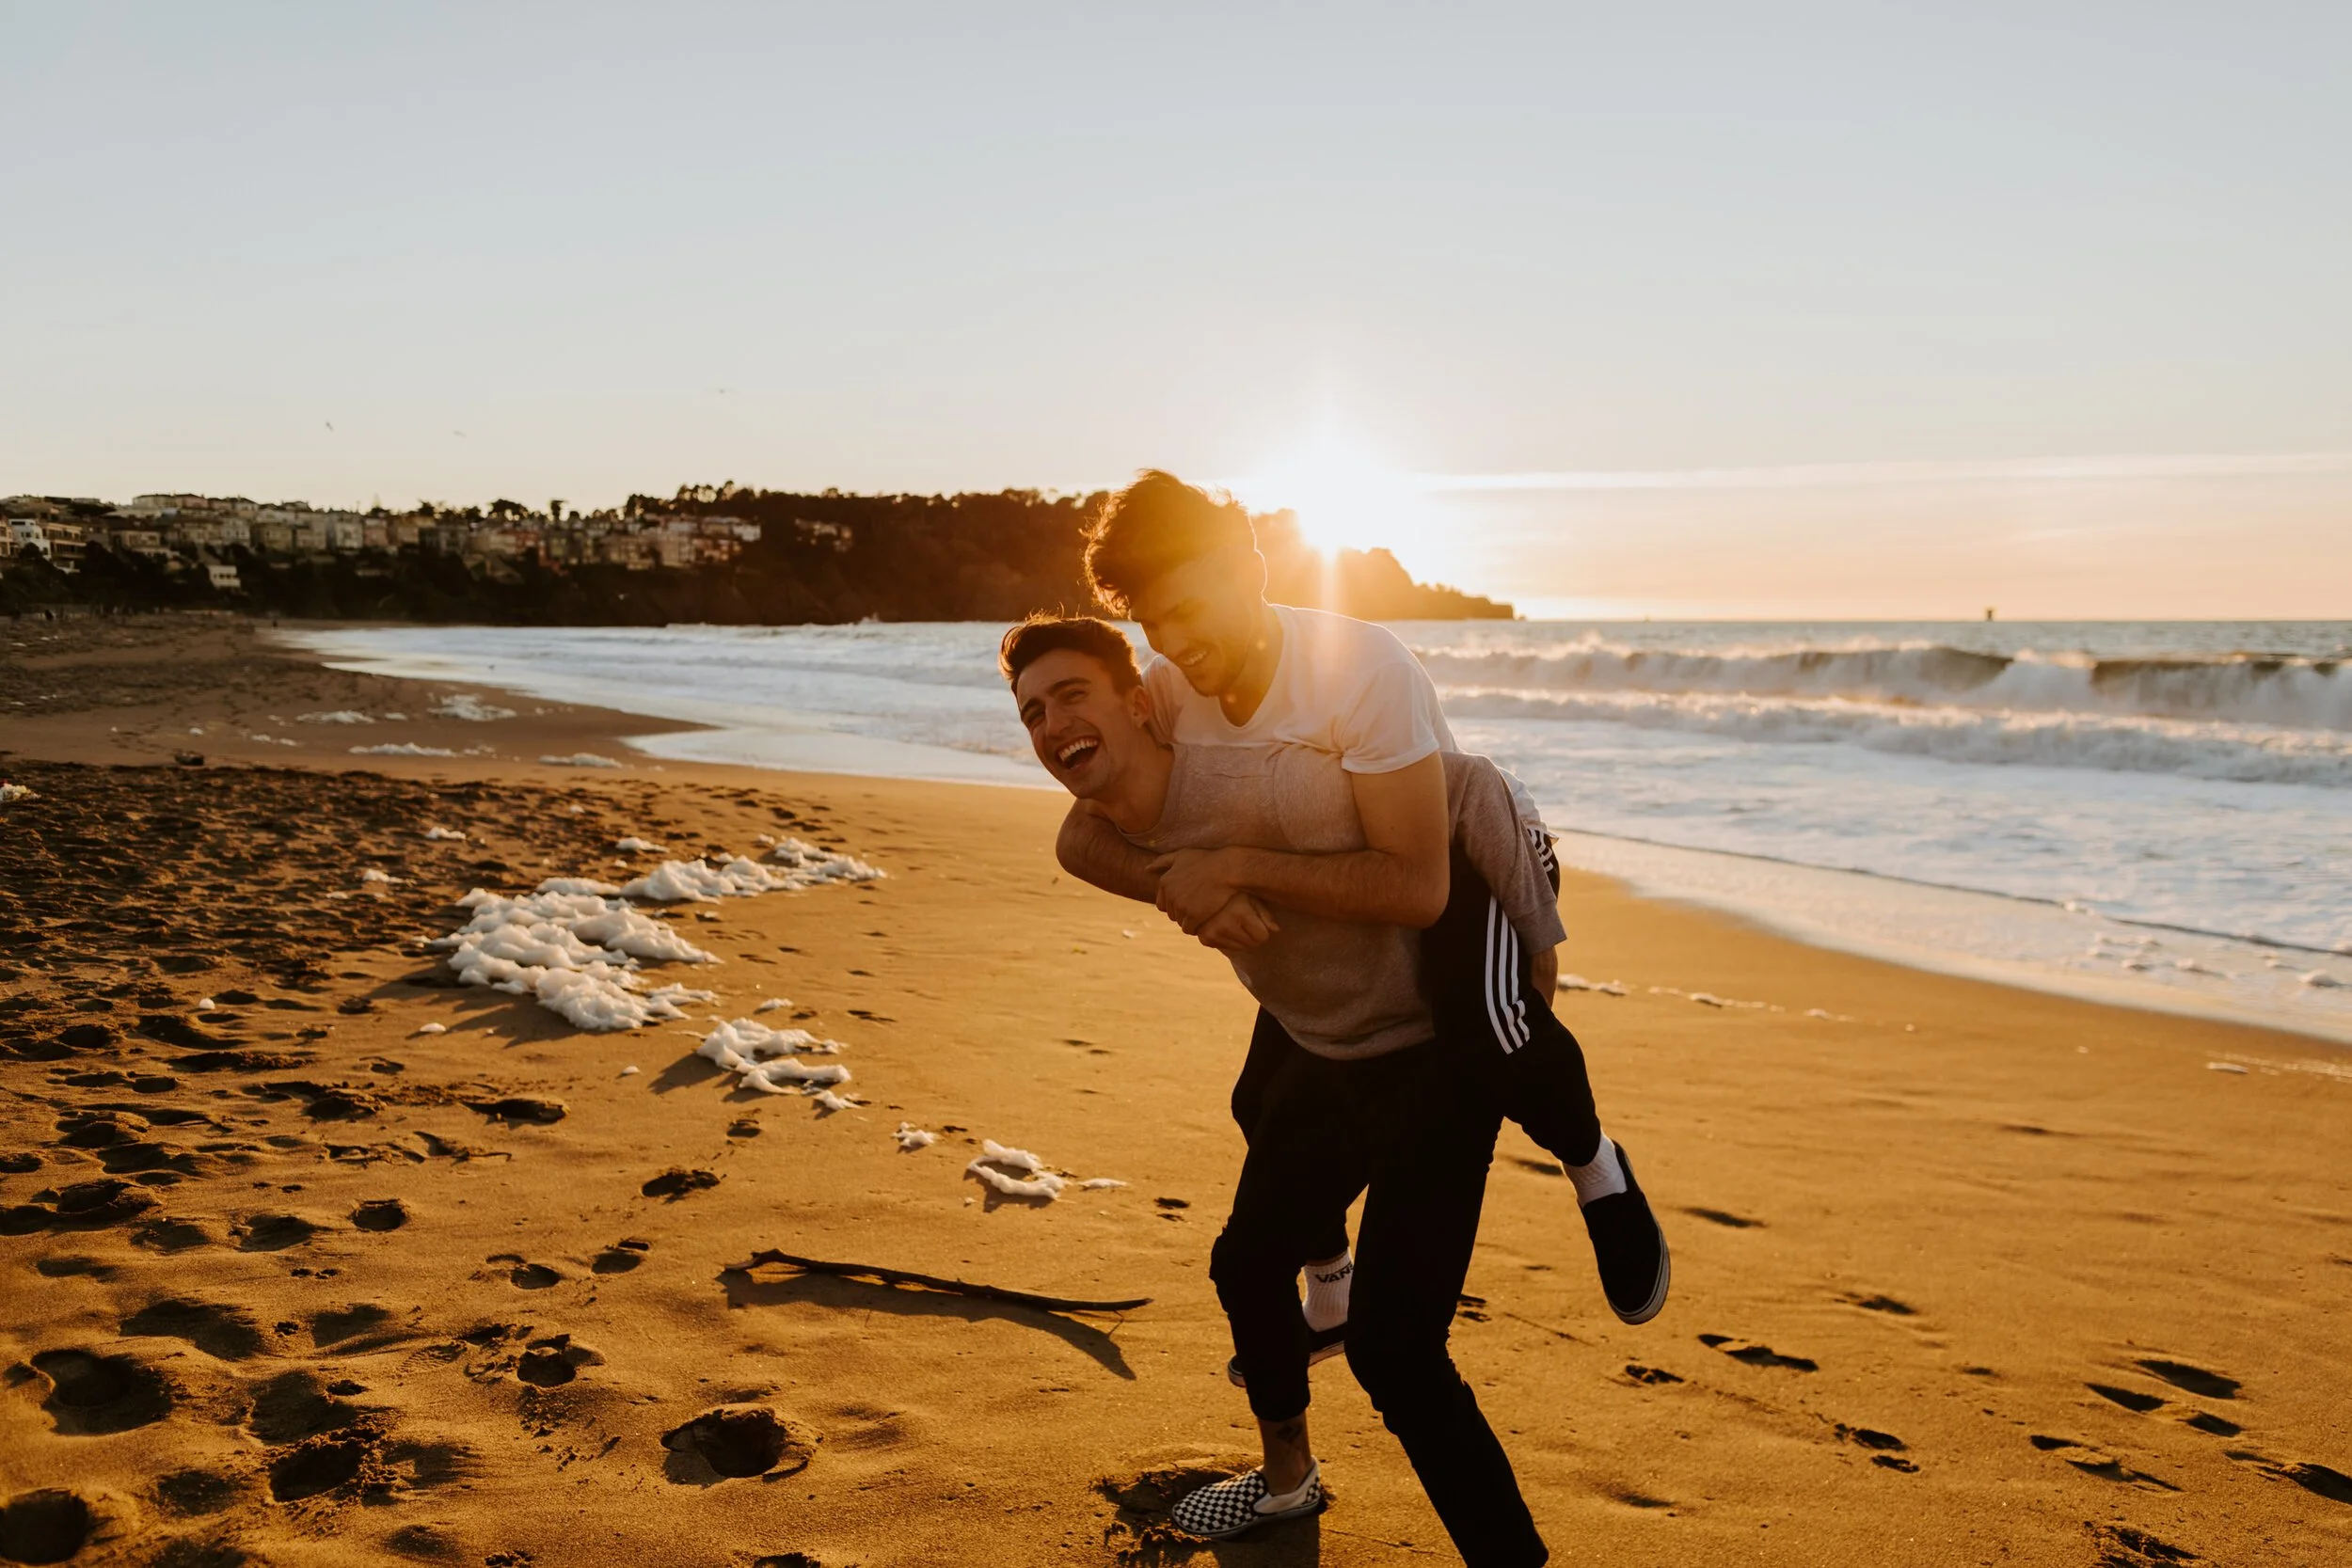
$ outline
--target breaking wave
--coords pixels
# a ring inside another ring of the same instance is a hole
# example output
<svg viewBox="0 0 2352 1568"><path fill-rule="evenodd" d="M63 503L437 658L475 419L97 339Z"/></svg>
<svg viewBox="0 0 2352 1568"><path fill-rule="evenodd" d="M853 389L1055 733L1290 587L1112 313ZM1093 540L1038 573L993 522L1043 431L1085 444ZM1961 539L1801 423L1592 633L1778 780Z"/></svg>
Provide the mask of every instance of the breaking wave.
<svg viewBox="0 0 2352 1568"><path fill-rule="evenodd" d="M1419 656L1440 686L1529 693L1626 693L1846 700L1859 703L1955 708L1982 713L2123 716L2300 730L2352 732L2352 658L2246 654L2221 657L2098 658L2074 654L1987 653L1931 643L1789 649L1735 649L1717 652L1640 649L1594 639L1535 651L1422 647Z"/></svg>
<svg viewBox="0 0 2352 1568"><path fill-rule="evenodd" d="M2159 773L2232 782L2352 787L2352 734L2074 712L1983 711L1954 706L1926 707L1889 702L1644 692L1562 692L1455 686L1443 692L1446 710L1456 717L1615 722L1768 743L1849 743L1876 751L1979 765L2029 765Z"/></svg>

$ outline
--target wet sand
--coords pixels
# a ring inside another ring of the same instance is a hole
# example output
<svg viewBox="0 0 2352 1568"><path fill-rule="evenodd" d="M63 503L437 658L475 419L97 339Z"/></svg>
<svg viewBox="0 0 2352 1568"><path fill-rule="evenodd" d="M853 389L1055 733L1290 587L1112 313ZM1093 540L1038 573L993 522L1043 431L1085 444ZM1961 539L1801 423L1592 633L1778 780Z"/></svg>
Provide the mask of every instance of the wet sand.
<svg viewBox="0 0 2352 1568"><path fill-rule="evenodd" d="M1041 792L652 764L619 739L660 722L475 691L508 718L425 717L459 689L341 674L269 651L239 622L0 625L0 774L37 794L0 807L0 1556L91 1563L1379 1563L1454 1560L1401 1456L1339 1361L1317 1370L1315 1421L1334 1503L1321 1518L1212 1548L1166 1530L1167 1492L1249 1454L1251 1432L1204 1268L1241 1149L1224 1107L1250 1010L1225 966L1155 916L1059 877L1049 853L1057 799ZM2352 1437L2343 1326L2352 1284L2352 1057L2321 1042L2245 1027L2098 1006L1821 952L1572 874L1563 968L1624 990L1563 994L1603 1100L1671 1227L1677 1291L1659 1322L1631 1330L1606 1314L1565 1182L1506 1128L1454 1350L1506 1444L1560 1563L2324 1563L2352 1560ZM645 909L721 961L647 970L718 993L687 1022L584 1034L529 999L454 985L424 940L462 925L468 889L518 893L553 875L624 881L671 857L754 850L759 835L798 837L872 861L884 880ZM839 1040L854 1108L741 1089L694 1048L716 1022L741 1017ZM746 1262L763 1248L1079 1298L1151 1300L1124 1313L1064 1312ZM983 1138L1032 1150L1074 1180L1051 1203L1005 1198L964 1173ZM941 1136L910 1153L892 1135L902 1120ZM360 745L409 745L452 755L352 755ZM584 752L623 768L542 764Z"/></svg>

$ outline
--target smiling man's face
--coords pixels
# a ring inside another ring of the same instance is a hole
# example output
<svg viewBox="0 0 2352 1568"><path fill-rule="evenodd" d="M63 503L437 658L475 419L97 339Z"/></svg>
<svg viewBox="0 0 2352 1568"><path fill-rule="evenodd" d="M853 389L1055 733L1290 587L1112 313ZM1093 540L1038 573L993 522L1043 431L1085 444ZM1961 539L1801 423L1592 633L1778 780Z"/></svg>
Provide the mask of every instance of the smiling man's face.
<svg viewBox="0 0 2352 1568"><path fill-rule="evenodd" d="M1221 697L1234 687L1261 638L1265 564L1254 549L1228 549L1171 566L1132 593L1129 609L1152 649L1172 663L1194 690L1204 696Z"/></svg>
<svg viewBox="0 0 2352 1568"><path fill-rule="evenodd" d="M1074 797L1090 800L1113 789L1140 752L1157 745L1150 732L1150 700L1140 684L1121 693L1116 687L1109 668L1092 654L1061 648L1040 656L1023 670L1012 690L1039 762Z"/></svg>

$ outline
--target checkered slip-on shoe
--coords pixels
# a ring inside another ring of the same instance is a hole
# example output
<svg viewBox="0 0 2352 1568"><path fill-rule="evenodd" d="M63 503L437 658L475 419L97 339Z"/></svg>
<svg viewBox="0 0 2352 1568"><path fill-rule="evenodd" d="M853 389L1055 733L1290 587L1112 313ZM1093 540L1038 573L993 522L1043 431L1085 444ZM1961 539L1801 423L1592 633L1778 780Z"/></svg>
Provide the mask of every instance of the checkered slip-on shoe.
<svg viewBox="0 0 2352 1568"><path fill-rule="evenodd" d="M1330 1328L1318 1330L1310 1327L1308 1363L1311 1368L1344 1352L1347 1324L1343 1322ZM1236 1357L1229 1357L1227 1371L1229 1380L1234 1386L1246 1388L1247 1383Z"/></svg>
<svg viewBox="0 0 2352 1568"><path fill-rule="evenodd" d="M1259 1469L1196 1490L1178 1501L1170 1511L1171 1522L1188 1533L1213 1540L1232 1537L1260 1526L1311 1514L1323 1505L1318 1463L1296 1491L1280 1497L1270 1497Z"/></svg>

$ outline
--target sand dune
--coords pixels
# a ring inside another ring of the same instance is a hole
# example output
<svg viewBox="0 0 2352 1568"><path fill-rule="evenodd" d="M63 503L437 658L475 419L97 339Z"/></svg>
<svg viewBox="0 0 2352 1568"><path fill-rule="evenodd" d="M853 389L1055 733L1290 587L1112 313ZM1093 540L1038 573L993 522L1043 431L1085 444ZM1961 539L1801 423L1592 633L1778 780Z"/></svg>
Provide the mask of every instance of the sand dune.
<svg viewBox="0 0 2352 1568"><path fill-rule="evenodd" d="M1168 1530L1167 1501L1252 1446L1204 1266L1240 1150L1223 1104L1249 1014L1225 966L1149 914L1057 877L1046 794L646 764L618 737L659 724L474 693L510 718L433 717L453 693L316 670L263 652L237 624L0 629L6 690L41 692L39 709L0 708L0 775L33 791L0 807L0 1557L83 1563L1391 1563L1453 1560L1406 1466L1339 1361L1316 1372L1316 1421L1334 1505L1319 1519L1210 1549ZM2286 1035L2087 1006L1821 953L1572 876L1565 967L1616 982L1561 1000L1674 1235L1677 1295L1657 1323L1626 1329L1602 1306L1565 1180L1507 1132L1454 1339L1562 1562L2161 1564L2352 1561L2344 1304L2352 1283L2352 1077L2340 1052ZM716 961L646 968L715 993L681 1022L581 1031L531 997L457 984L440 950L474 887L512 898L554 877L626 885L666 858L769 863L765 834L870 861L882 879L631 908ZM746 1085L702 1044L732 1020L840 1043L843 1105ZM1086 1300L1150 1299L1124 1313L1065 1311L753 1260L767 1250ZM1016 1195L966 1174L980 1160L1009 1181L1057 1177L1058 1195ZM355 733L453 753L352 757ZM612 770L537 764L584 752L624 761Z"/></svg>

